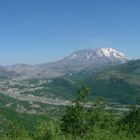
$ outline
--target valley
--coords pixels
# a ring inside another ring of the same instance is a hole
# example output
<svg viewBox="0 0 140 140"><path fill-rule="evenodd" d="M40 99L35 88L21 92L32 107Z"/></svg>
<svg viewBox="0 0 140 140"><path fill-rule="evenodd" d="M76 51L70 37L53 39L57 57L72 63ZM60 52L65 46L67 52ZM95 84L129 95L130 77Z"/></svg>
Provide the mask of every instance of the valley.
<svg viewBox="0 0 140 140"><path fill-rule="evenodd" d="M25 65L17 65L7 68L9 69L1 72L6 72L5 75L7 75L7 70L10 75L10 72L15 74L11 77L7 76L8 77L0 82L0 93L6 96L11 97L17 100L22 101L33 102L37 102L50 105L59 106L66 106L71 104L71 100L76 94L79 85L84 83L88 84L91 90L89 96L89 102L93 100L98 97L103 97L108 103L108 107L114 105L114 109L119 110L128 110L119 106L129 105L135 101L140 96L139 92L140 90L139 86L140 61L138 60L128 61L123 54L116 51L110 48L105 49L88 50L83 51L78 51L69 56L63 63L62 60L49 64L46 65L46 72L42 72L39 76L38 74L34 75L30 75L21 72L22 68L27 68L30 66L23 64ZM63 69L63 75L52 77L45 77L47 76L42 77L48 70L48 65L52 68L57 65L56 70L58 73L58 69L62 71L61 67L66 68L66 63L67 65L71 62L71 68L69 67L67 71ZM80 67L80 71L69 70L75 66ZM76 61L80 61L80 65L75 63ZM117 56L115 61L114 62L115 56ZM32 69L35 67L37 66L33 66ZM96 59L99 57L101 59ZM98 63L98 65L95 64ZM103 66L106 65L106 67ZM42 69L42 67L39 68Z"/></svg>
<svg viewBox="0 0 140 140"><path fill-rule="evenodd" d="M59 121L67 109L77 104L73 102L77 97L78 92L79 94L79 88L83 85L87 85L89 88L89 94L84 103L83 108L88 114L88 110L95 109L96 111L96 100L100 100L104 102L105 106L103 104L104 111L108 112L112 111L114 115L120 118L129 112L132 104L135 104L140 97L140 60L134 60L127 57L123 54L111 48L100 48L102 49L88 50L80 50L75 52L69 56L61 60L52 63L30 66L31 65L22 64L11 66L1 67L0 70L0 133L5 133L8 126L8 122L12 120L16 120L22 124L31 134L35 129L36 123L42 119L48 122L52 120ZM80 106L83 104L80 102ZM102 103L100 107L102 108Z"/></svg>
<svg viewBox="0 0 140 140"><path fill-rule="evenodd" d="M139 81L140 79L139 75L140 73L140 60L133 60L129 58L131 57L126 57L123 53L119 52L114 49L110 48L98 48L91 50L80 50L75 52L69 56L61 60L52 63L30 66L25 64L21 64L12 66L8 66L1 69L1 74L8 76L0 82L0 92L5 95L19 100L30 101L34 101L54 105L65 105L69 104L71 99L74 97L79 85L84 83L88 84L91 90L90 91L89 99L92 100L96 97L101 97L105 98L108 102L112 103L113 102L123 104L130 104L134 102L140 95L139 93L140 89ZM48 76L51 70L53 74ZM55 72L58 75L54 75Z"/></svg>

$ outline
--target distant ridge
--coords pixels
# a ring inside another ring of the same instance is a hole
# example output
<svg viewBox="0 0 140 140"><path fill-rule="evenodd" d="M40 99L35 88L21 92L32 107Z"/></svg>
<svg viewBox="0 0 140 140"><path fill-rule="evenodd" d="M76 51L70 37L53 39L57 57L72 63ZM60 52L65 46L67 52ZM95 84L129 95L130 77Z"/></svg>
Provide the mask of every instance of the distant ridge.
<svg viewBox="0 0 140 140"><path fill-rule="evenodd" d="M79 72L85 69L90 67L93 71L97 71L108 67L125 63L129 61L131 59L122 53L112 48L97 48L95 49L87 49L79 50L64 58L60 60L55 62L37 65L32 65L34 66L23 64L15 65L11 66L7 66L8 70L11 70L27 76L36 76L55 77L63 75L70 72Z"/></svg>

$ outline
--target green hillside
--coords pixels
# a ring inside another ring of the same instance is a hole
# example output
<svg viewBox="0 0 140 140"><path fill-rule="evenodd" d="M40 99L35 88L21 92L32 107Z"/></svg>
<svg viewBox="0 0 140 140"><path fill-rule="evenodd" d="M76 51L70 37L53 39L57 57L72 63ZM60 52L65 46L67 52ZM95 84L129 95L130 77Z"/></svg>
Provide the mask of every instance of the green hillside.
<svg viewBox="0 0 140 140"><path fill-rule="evenodd" d="M0 93L0 136L1 134L1 133L6 132L6 129L9 121L13 121L17 122L22 125L30 132L32 132L33 131L35 126L37 122L41 120L45 120L48 121L53 119L51 118L53 118L57 119L61 117L64 111L64 107L62 106L57 106L45 104L38 102L32 102L16 100L16 99L6 96Z"/></svg>
<svg viewBox="0 0 140 140"><path fill-rule="evenodd" d="M131 61L125 64L118 66L120 67L115 67L101 73L97 74L97 76L91 76L90 78L86 79L86 81L91 87L91 95L94 96L102 96L106 98L108 98L114 101L117 101L123 103L131 103L135 101L136 101L137 98L140 98L140 60L135 60L137 61Z"/></svg>
<svg viewBox="0 0 140 140"><path fill-rule="evenodd" d="M109 99L107 100L123 103L133 103L138 98L140 98L140 60L134 60L122 65L116 66L98 73L92 73L92 71L88 71L86 70L79 73L74 73L71 75L66 74L65 76L54 79L53 78L53 82L48 85L50 91L56 95L56 96L60 96L66 98L72 98L74 95L74 91L76 91L76 87L81 83L85 83L89 85L91 89L90 96L90 100L92 96L93 97L97 97L99 96Z"/></svg>
<svg viewBox="0 0 140 140"><path fill-rule="evenodd" d="M93 140L139 140L140 136L140 110L139 106L135 105L126 113L120 114L116 113L111 109L106 109L106 103L102 100L100 98L95 100L91 103L94 105L88 108L84 106L85 101L89 94L89 90L88 86L81 86L73 101L74 104L68 105L70 106L65 106L65 110L62 115L60 119L57 120L52 117L51 119L46 116L40 115L34 115L22 113L15 111L11 108L6 108L9 106L6 106L8 102L15 102L21 104L25 104L21 101L15 101L17 100L1 95L0 99L2 103L0 106L0 140L88 140L86 139Z"/></svg>

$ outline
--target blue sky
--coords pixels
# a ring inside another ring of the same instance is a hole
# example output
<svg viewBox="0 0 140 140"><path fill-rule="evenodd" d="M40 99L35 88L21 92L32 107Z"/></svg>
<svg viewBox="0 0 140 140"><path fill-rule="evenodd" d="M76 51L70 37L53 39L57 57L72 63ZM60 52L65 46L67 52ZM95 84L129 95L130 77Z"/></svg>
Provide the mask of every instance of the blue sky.
<svg viewBox="0 0 140 140"><path fill-rule="evenodd" d="M0 65L9 65L19 63L23 63L34 64L48 62L56 60L68 55L76 50L88 48L107 47L112 47L117 49L127 55L135 57L140 58L140 0L1 0L0 3Z"/></svg>

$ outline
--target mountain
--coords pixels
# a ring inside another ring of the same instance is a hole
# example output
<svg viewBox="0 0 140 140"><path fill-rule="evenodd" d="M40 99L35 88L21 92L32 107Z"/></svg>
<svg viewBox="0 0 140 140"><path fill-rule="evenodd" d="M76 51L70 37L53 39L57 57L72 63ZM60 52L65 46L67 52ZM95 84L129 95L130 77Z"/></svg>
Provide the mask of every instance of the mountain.
<svg viewBox="0 0 140 140"><path fill-rule="evenodd" d="M9 71L4 67L0 66L0 73L3 73Z"/></svg>
<svg viewBox="0 0 140 140"><path fill-rule="evenodd" d="M119 52L114 49L110 48L99 48L95 49L86 49L77 51L70 55L71 56L66 57L59 61L53 63L40 65L42 67L46 68L50 67L51 69L56 70L62 72L74 71L78 71L78 72L86 68L90 67L94 67L96 68L105 66L109 65L113 65L120 64L127 62L129 59L124 54Z"/></svg>
<svg viewBox="0 0 140 140"><path fill-rule="evenodd" d="M7 68L0 66L0 81L6 80L12 78L12 77L16 77L19 76L16 72L12 71L9 71Z"/></svg>
<svg viewBox="0 0 140 140"><path fill-rule="evenodd" d="M16 65L11 65L4 67L10 71L14 71L18 74L23 75L27 75L31 73L33 73L34 69L34 66L29 65L25 64L14 64Z"/></svg>
<svg viewBox="0 0 140 140"><path fill-rule="evenodd" d="M1 70L2 71L7 70L5 71L10 72L14 71L17 75L17 73L21 75L26 76L32 80L35 79L40 83L40 79L48 81L41 85L46 88L47 87L47 93L51 93L55 96L69 99L69 98L73 97L76 92L78 85L82 82L86 82L91 88L91 92L90 97L95 97L99 96L104 97L112 101L124 103L131 103L135 101L137 97L140 97L140 83L139 85L140 77L140 60L132 60L116 50L111 48L96 48L98 49L93 49L81 50L77 51L70 55L58 61L51 63L36 65L32 65L20 64L12 66L7 67ZM45 96L46 90L42 91Z"/></svg>
<svg viewBox="0 0 140 140"><path fill-rule="evenodd" d="M112 67L110 69L104 70L96 74L91 71L83 71L79 73L75 73L72 75L65 75L61 77L57 78L54 79L52 83L51 82L49 86L54 94L63 96L65 98L70 98L75 95L74 94L74 90L76 93L76 87L78 87L79 83L84 83L88 84L91 90L90 95L90 99L96 97L103 97L109 100L109 101L123 103L133 103L138 99L136 98L140 98L140 60L134 60L123 64ZM71 88L68 87L73 87Z"/></svg>
<svg viewBox="0 0 140 140"><path fill-rule="evenodd" d="M95 72L96 72L114 65L118 65L126 62L130 59L127 57L122 53L117 51L117 50L110 48L98 48L96 49L86 49L77 51L70 55L58 61L51 63L36 65L32 66L26 65L17 65L8 67L9 70L13 70L21 74L30 76L47 77L56 77L61 76L67 73L74 72L79 72L85 69L91 69Z"/></svg>
<svg viewBox="0 0 140 140"><path fill-rule="evenodd" d="M91 86L91 90L92 96L102 96L111 100L123 103L129 103L136 102L137 98L140 98L140 60L133 60L135 61L130 61L126 63L119 66L115 66L115 67L100 73L95 76L90 76L90 79L88 76L87 79L85 81Z"/></svg>
<svg viewBox="0 0 140 140"><path fill-rule="evenodd" d="M116 63L123 63L127 61L127 57L122 53L121 53L114 49L110 48L98 48L94 49L80 50L75 52L71 55L69 57L65 58L65 61L71 62L70 61L86 65L91 65L95 63L95 64L102 63L111 63L109 62Z"/></svg>

